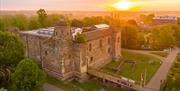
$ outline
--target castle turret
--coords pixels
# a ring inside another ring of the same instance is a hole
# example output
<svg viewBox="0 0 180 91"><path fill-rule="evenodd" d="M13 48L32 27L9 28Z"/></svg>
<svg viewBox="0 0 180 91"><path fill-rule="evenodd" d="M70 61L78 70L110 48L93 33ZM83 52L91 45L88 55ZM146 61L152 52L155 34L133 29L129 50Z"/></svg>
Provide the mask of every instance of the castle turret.
<svg viewBox="0 0 180 91"><path fill-rule="evenodd" d="M70 24L69 26L68 24L65 20L61 20L55 24L54 34L53 37L56 37L54 38L64 41L62 42L67 41L71 41L72 37Z"/></svg>
<svg viewBox="0 0 180 91"><path fill-rule="evenodd" d="M118 31L114 33L113 34L112 36L113 40L113 44L112 42L113 46L112 44L113 51L112 56L113 54L113 58L115 61L119 61L119 59L121 56L121 33L119 29L115 28L114 27L115 31Z"/></svg>
<svg viewBox="0 0 180 91"><path fill-rule="evenodd" d="M71 51L72 53L71 47L72 49L71 45L72 47L72 39L71 28L69 24L63 20L62 20L57 23L55 25L54 33L53 38L57 41L59 45L57 45L59 50L58 55L59 53L59 59L58 57L60 65L61 66L62 80L68 78L72 76L73 75L69 73L72 73L73 69L73 67L72 62L73 64L71 57L72 59L72 55Z"/></svg>

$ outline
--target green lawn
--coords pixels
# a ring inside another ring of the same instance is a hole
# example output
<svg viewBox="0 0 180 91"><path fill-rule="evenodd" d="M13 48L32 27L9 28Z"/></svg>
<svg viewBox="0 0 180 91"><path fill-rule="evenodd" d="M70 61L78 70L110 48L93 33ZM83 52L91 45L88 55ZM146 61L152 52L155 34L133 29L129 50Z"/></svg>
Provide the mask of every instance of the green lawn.
<svg viewBox="0 0 180 91"><path fill-rule="evenodd" d="M123 51L122 54L123 58L126 59L131 59L136 61L136 66L134 70L135 71L133 71L130 63L125 63L122 65L121 66L122 71L119 74L117 73L113 70L111 69L117 68L122 61L113 61L105 66L105 67L102 68L101 71L112 74L115 76L119 76L118 77L122 76L127 77L131 79L136 81L138 83L140 81L140 77L141 73L147 69L147 81L146 83L150 80L159 67L161 63L161 60L157 58L147 55L136 53L129 52ZM151 64L147 63L150 61L152 61L155 63Z"/></svg>
<svg viewBox="0 0 180 91"><path fill-rule="evenodd" d="M162 51L154 51L149 53L154 54L162 57L166 57L170 54L168 52Z"/></svg>
<svg viewBox="0 0 180 91"><path fill-rule="evenodd" d="M60 88L64 89L66 91L78 91L77 88L76 88L73 86L67 83L62 82L52 77L48 76L47 79L47 83L51 84Z"/></svg>

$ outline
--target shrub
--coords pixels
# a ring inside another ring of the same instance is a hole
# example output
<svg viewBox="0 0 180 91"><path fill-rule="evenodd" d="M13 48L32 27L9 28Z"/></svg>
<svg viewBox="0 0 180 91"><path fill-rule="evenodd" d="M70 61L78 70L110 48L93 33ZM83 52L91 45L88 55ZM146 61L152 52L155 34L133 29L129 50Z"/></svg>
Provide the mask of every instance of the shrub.
<svg viewBox="0 0 180 91"><path fill-rule="evenodd" d="M86 36L85 35L81 33L77 33L77 35L75 37L75 42L80 43L84 43L86 40Z"/></svg>
<svg viewBox="0 0 180 91"><path fill-rule="evenodd" d="M41 89L42 89L42 85L44 84L45 80L45 76L44 72L40 69L38 68L37 64L35 64L32 60L28 59L25 59L23 60L18 64L16 69L12 76L12 87L13 91L37 91Z"/></svg>

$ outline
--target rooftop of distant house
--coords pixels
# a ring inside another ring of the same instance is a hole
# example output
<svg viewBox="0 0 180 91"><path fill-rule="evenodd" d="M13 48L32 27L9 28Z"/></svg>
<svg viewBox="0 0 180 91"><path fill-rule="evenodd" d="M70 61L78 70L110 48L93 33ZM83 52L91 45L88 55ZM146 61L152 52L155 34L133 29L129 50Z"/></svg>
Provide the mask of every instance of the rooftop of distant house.
<svg viewBox="0 0 180 91"><path fill-rule="evenodd" d="M153 17L153 20L177 20L177 17L175 16L157 16Z"/></svg>

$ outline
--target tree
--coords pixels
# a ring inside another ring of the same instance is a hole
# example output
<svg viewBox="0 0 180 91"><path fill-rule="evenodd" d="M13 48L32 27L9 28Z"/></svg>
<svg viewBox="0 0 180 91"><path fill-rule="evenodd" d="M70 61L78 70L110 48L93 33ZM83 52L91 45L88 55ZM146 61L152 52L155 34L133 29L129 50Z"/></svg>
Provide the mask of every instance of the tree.
<svg viewBox="0 0 180 91"><path fill-rule="evenodd" d="M18 35L12 34L14 33L0 32L0 66L4 65L8 66L9 65L14 65L18 64L18 62L24 58L24 53L25 55L24 48L25 48L23 44L17 36Z"/></svg>
<svg viewBox="0 0 180 91"><path fill-rule="evenodd" d="M75 19L73 19L71 23L71 26L75 27L79 27L79 28L83 27L83 25L82 21Z"/></svg>
<svg viewBox="0 0 180 91"><path fill-rule="evenodd" d="M152 24L153 22L153 20L152 20L155 15L154 14L150 14L148 15L140 15L140 20L144 22L146 24Z"/></svg>
<svg viewBox="0 0 180 91"><path fill-rule="evenodd" d="M0 31L4 31L5 29L5 23L4 23L2 18L0 18Z"/></svg>
<svg viewBox="0 0 180 91"><path fill-rule="evenodd" d="M39 21L34 17L32 17L29 22L28 29L32 30L33 29L37 29L41 27L41 25Z"/></svg>
<svg viewBox="0 0 180 91"><path fill-rule="evenodd" d="M45 77L46 77L44 73L41 69L39 69L37 64L35 64L32 60L28 59L25 59L21 61L17 66L15 71L12 76L12 87L13 91L36 91L42 88L42 86L45 81Z"/></svg>
<svg viewBox="0 0 180 91"><path fill-rule="evenodd" d="M151 34L151 43L150 43L152 48L155 49L162 49L174 46L175 44L174 30L172 30L171 26L157 26L159 27L154 27Z"/></svg>
<svg viewBox="0 0 180 91"><path fill-rule="evenodd" d="M134 20L128 20L127 23L133 25L137 26L137 22Z"/></svg>
<svg viewBox="0 0 180 91"><path fill-rule="evenodd" d="M21 30L26 30L28 26L28 18L24 15L18 14L20 15L16 15L12 17L12 21L11 24L12 22L12 27L15 27Z"/></svg>
<svg viewBox="0 0 180 91"><path fill-rule="evenodd" d="M86 36L85 35L78 32L76 36L75 37L75 42L80 43L82 43L86 41Z"/></svg>
<svg viewBox="0 0 180 91"><path fill-rule="evenodd" d="M4 32L0 32L0 86L8 87L10 82L10 76L13 71L13 69L19 62L21 60L24 58L24 46L23 44L17 36L18 35L16 35L12 33Z"/></svg>
<svg viewBox="0 0 180 91"><path fill-rule="evenodd" d="M82 20L83 24L84 27L88 27L98 24L102 24L103 23L108 24L109 23L108 20L105 19L99 16L97 17L92 16L94 17L86 17Z"/></svg>
<svg viewBox="0 0 180 91"><path fill-rule="evenodd" d="M47 18L47 14L45 10L44 9L40 9L37 11L38 17L38 19L42 26L43 27L45 27L45 22Z"/></svg>
<svg viewBox="0 0 180 91"><path fill-rule="evenodd" d="M180 41L180 25L172 25L172 28L174 31L175 32L174 35L176 39L176 41Z"/></svg>
<svg viewBox="0 0 180 91"><path fill-rule="evenodd" d="M147 42L145 38L146 34L142 33L143 32L138 32L137 37L137 47L139 48L143 48L141 47L147 48L148 46L147 47Z"/></svg>
<svg viewBox="0 0 180 91"><path fill-rule="evenodd" d="M45 25L46 27L50 27L55 26L53 25L62 19L64 19L64 16L62 15L54 14L50 14L52 15L48 15L46 21Z"/></svg>
<svg viewBox="0 0 180 91"><path fill-rule="evenodd" d="M174 30L172 30L171 26L163 26L162 28L161 26L160 34L158 35L160 35L159 39L160 45L160 47L164 48L173 47L175 44L175 37L173 36L174 34Z"/></svg>
<svg viewBox="0 0 180 91"><path fill-rule="evenodd" d="M137 48L138 44L138 40L137 42L138 36L138 30L136 26L130 25L124 25L122 28L122 47L125 48L133 48L131 49Z"/></svg>

